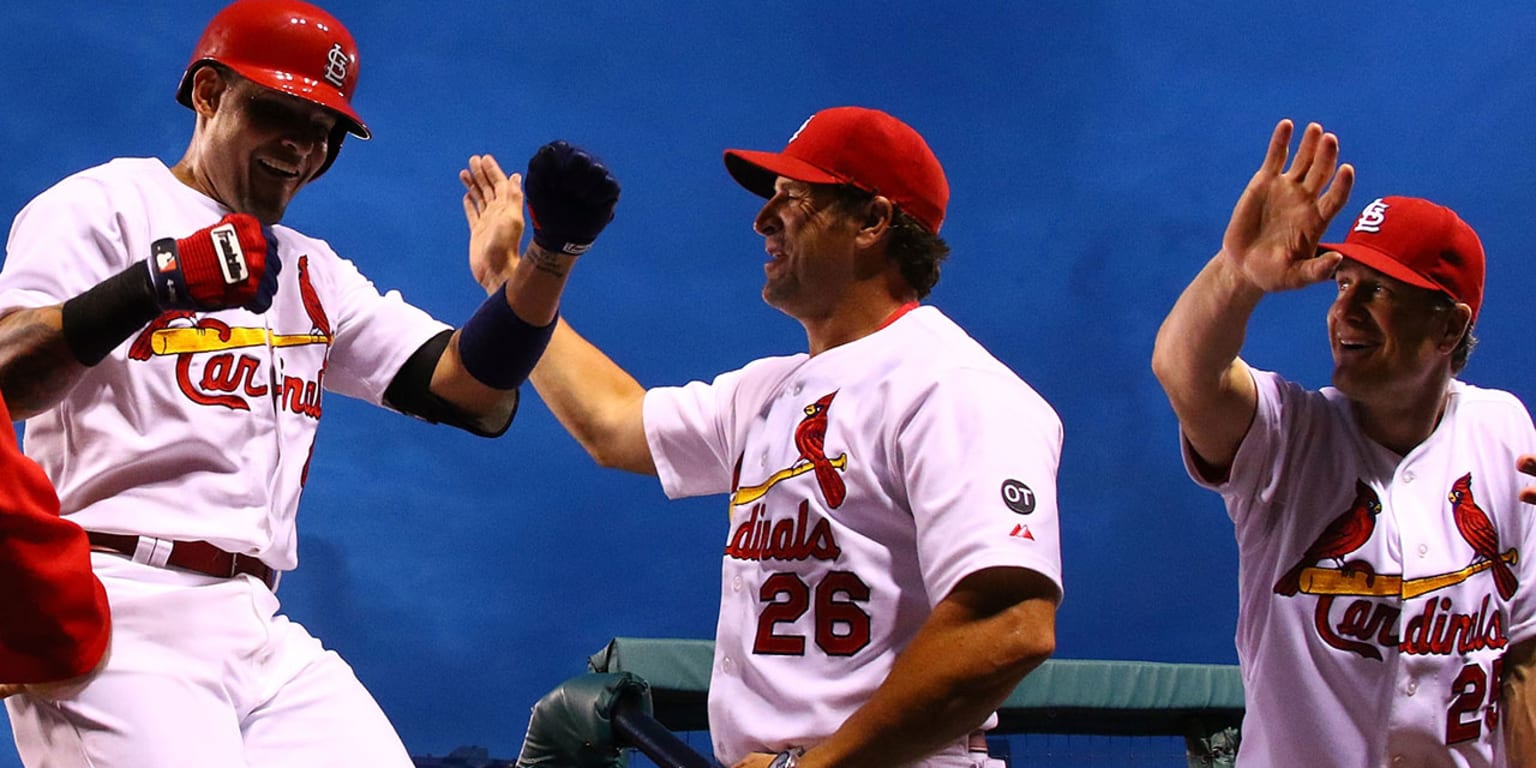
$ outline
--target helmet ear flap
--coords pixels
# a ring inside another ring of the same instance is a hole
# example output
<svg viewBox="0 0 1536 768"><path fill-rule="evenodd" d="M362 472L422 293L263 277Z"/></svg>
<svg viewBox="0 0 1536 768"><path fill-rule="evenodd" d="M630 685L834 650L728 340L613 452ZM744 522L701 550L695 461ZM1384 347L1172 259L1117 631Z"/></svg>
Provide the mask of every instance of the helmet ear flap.
<svg viewBox="0 0 1536 768"><path fill-rule="evenodd" d="M339 122L331 131L327 144L327 156L321 167L317 170L311 181L318 178L326 172L334 162L344 140L350 131L348 127Z"/></svg>

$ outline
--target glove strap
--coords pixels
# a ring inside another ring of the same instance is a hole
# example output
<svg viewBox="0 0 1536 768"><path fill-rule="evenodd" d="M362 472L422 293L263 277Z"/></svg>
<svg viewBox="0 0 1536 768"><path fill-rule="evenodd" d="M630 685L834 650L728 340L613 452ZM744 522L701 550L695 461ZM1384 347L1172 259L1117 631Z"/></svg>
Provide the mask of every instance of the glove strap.
<svg viewBox="0 0 1536 768"><path fill-rule="evenodd" d="M549 236L540 229L537 220L530 209L530 216L534 229L533 242L542 248L553 253L564 253L579 256L590 250L595 242L580 243L570 242L563 239Z"/></svg>

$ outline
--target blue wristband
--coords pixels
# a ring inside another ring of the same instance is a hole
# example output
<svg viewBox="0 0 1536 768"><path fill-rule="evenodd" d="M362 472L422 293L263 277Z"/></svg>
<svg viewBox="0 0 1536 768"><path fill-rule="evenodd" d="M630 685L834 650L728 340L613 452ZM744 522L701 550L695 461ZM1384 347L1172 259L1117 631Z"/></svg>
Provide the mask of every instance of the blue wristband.
<svg viewBox="0 0 1536 768"><path fill-rule="evenodd" d="M527 378L546 348L553 333L556 322L540 327L530 325L517 316L507 303L504 283L501 288L491 294L459 331L458 348L459 357L466 371L478 381L492 388L506 390L517 389Z"/></svg>

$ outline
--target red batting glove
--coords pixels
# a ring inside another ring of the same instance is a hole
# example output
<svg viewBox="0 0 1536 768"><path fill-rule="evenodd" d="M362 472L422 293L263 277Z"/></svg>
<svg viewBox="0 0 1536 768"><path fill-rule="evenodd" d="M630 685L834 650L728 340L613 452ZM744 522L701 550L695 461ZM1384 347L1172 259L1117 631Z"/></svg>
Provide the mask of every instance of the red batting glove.
<svg viewBox="0 0 1536 768"><path fill-rule="evenodd" d="M266 312L277 289L277 279L281 266L274 234L251 215L228 214L217 223L182 239L165 238L154 242L148 266L161 309L215 310L242 307L257 313Z"/></svg>

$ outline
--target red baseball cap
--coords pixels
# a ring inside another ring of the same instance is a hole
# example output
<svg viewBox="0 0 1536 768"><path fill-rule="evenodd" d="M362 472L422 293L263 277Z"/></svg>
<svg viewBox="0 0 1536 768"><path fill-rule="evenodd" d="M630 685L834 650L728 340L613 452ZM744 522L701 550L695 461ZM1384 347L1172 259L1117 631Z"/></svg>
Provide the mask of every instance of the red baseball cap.
<svg viewBox="0 0 1536 768"><path fill-rule="evenodd" d="M776 178L782 177L813 184L847 184L891 199L895 205L936 235L943 221L950 191L941 165L921 136L912 128L891 115L875 109L849 106L822 110L804 122L781 153L732 149L723 153L728 171L742 186L761 197L773 197Z"/></svg>
<svg viewBox="0 0 1536 768"><path fill-rule="evenodd" d="M1351 259L1411 285L1444 293L1470 307L1474 322L1479 314L1485 279L1485 256L1483 247L1475 231L1451 209L1420 198L1391 196L1376 199L1364 208L1343 243L1321 244L1320 250L1338 252Z"/></svg>

